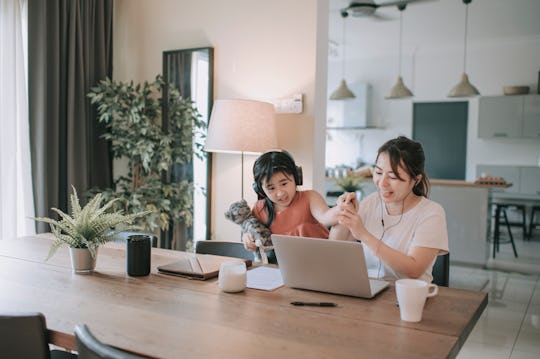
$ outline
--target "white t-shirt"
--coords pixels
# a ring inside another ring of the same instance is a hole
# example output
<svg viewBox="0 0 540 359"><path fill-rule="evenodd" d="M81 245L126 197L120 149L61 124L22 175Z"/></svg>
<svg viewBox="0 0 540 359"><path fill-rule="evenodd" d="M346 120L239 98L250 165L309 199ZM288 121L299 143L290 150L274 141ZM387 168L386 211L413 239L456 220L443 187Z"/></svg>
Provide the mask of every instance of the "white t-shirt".
<svg viewBox="0 0 540 359"><path fill-rule="evenodd" d="M414 247L439 248L439 256L448 253L448 237L445 212L441 205L422 196L420 203L402 215L389 215L377 192L371 194L359 203L358 212L367 230L373 235L382 239L385 244L403 253L408 253ZM364 250L369 276L373 278L381 278L387 280L393 280L406 277L386 265L364 244ZM434 260L423 275L418 278L431 283ZM384 227L380 219L384 218Z"/></svg>

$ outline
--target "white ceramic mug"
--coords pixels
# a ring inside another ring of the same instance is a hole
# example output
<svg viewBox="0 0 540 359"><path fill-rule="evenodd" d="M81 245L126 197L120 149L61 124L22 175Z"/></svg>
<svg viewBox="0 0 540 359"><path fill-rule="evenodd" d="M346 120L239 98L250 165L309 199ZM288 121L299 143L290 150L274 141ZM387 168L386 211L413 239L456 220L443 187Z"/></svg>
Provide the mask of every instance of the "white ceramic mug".
<svg viewBox="0 0 540 359"><path fill-rule="evenodd" d="M432 297L438 294L438 286L435 284L429 284L423 280L411 279L400 279L395 281L396 292L400 313L401 320L412 322L418 322L422 319L422 315L425 302L427 297Z"/></svg>
<svg viewBox="0 0 540 359"><path fill-rule="evenodd" d="M242 291L246 288L247 274L246 264L243 262L228 261L221 263L218 278L218 284L220 289L225 292L238 292Z"/></svg>

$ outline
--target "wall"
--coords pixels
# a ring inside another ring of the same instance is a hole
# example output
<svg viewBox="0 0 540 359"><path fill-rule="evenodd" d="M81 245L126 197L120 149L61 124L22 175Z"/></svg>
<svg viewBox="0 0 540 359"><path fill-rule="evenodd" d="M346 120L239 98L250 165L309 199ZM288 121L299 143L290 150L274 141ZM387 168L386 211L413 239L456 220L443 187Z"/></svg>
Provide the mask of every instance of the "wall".
<svg viewBox="0 0 540 359"><path fill-rule="evenodd" d="M372 163L378 146L388 139L400 134L412 136L412 102L462 101L464 99L450 99L445 96L458 81L463 69L463 47L465 16L465 7L461 0L440 0L410 4L403 13L403 40L402 73L405 84L416 94L412 99L388 100L383 99L398 78L399 11L395 7L379 8L380 13L391 19L382 22L371 18L350 17L346 19L346 80L352 82L368 82L372 87L372 121L382 128L377 130L348 131L333 136L338 140L333 146L336 153L348 155L348 162L360 159ZM528 85L536 93L540 60L540 0L474 0L469 6L469 19L467 61L467 72L471 81L480 91L482 95L502 95L502 87L508 85ZM477 138L478 98L469 99L469 121L467 147L467 180L474 180L476 164L504 164L537 165L540 153L540 140L511 140L507 139L487 140ZM338 10L348 4L348 0L331 0L329 22L331 43L337 44L337 56L329 56L328 83L328 94L336 88L341 77L342 67L341 63L342 21ZM329 154L330 165L338 164L335 155Z"/></svg>
<svg viewBox="0 0 540 359"><path fill-rule="evenodd" d="M327 2L322 0L281 0L271 1L229 0L225 1L205 0L190 1L166 0L116 0L114 12L114 79L140 81L151 80L162 71L162 51L186 48L210 46L215 48L214 95L216 99L237 98L266 100L288 96L295 93L304 93L304 113L297 115L279 115L278 120L278 134L281 147L287 149L303 167L305 176L305 188L313 186L314 174L323 170L313 166L313 155L324 153L324 134L314 134L315 121L324 121L324 115L315 116L315 84L317 75L325 84L326 72L326 40L322 41L322 49L317 47L317 25L318 9L322 9L322 37L326 39ZM232 154L214 154L212 185L212 232L217 240L237 240L240 236L239 227L225 219L223 215L229 204L241 198L241 156ZM251 172L252 164L256 157L246 156L244 168L244 194L250 205L255 201L255 196L251 190L252 176ZM321 58L323 65L317 63L317 57ZM324 104L318 113L324 113Z"/></svg>

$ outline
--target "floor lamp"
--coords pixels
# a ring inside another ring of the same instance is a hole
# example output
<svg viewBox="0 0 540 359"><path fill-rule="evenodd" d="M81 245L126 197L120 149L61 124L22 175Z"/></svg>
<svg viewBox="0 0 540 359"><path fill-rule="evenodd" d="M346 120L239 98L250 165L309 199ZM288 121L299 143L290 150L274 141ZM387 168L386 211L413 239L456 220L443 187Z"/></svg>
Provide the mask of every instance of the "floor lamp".
<svg viewBox="0 0 540 359"><path fill-rule="evenodd" d="M244 199L244 154L259 154L278 147L277 141L275 115L273 105L269 103L251 100L229 99L231 100L216 100L214 103L209 123L206 140L205 148L206 152L241 153L241 198Z"/></svg>

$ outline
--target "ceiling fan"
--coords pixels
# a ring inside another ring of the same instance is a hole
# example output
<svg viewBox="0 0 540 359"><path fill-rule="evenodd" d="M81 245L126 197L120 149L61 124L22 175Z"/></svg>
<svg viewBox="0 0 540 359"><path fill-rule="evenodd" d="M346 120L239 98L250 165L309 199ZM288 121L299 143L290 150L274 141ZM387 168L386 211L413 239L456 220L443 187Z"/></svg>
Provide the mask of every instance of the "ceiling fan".
<svg viewBox="0 0 540 359"><path fill-rule="evenodd" d="M364 17L373 16L381 18L386 18L386 17L376 13L376 10L381 7L395 6L399 9L402 10L410 3L425 1L433 1L431 0L400 0L382 3L375 3L374 0L366 0L362 1L353 1L345 8L341 9L340 13L342 17L347 17L350 15L354 17Z"/></svg>

